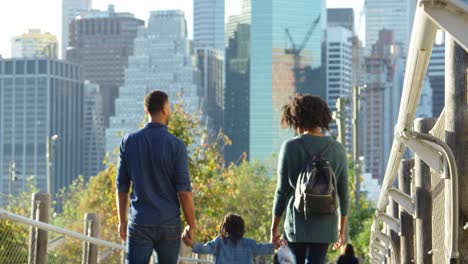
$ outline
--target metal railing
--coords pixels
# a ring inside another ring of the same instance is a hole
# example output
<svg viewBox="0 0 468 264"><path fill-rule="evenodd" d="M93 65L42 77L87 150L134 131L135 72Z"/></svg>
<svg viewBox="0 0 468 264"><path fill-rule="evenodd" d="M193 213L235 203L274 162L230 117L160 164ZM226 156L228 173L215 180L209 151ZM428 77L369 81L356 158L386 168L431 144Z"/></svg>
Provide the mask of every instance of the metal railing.
<svg viewBox="0 0 468 264"><path fill-rule="evenodd" d="M52 233L57 234L56 238L49 240L47 248L49 253L54 250L63 245L65 241L75 241L75 246L80 246L84 242L99 246L100 249L97 263L115 263L116 255L119 260L122 254L125 249L124 245L115 243L92 237L70 230L49 224L38 221L0 209L0 227L7 225L19 225L24 234L20 234L20 238L11 237L7 240L5 236L11 236L16 234L12 233L5 233L0 236L0 257L1 263L22 263L27 262L28 256L28 248L27 237L28 227L32 227ZM82 257L81 252L73 252L73 250L65 256L54 256L50 254L48 263L63 263L64 260L69 261L73 259L77 259L81 260ZM188 257L179 257L179 262L192 263L214 263L210 260L206 260ZM108 259L112 254L115 258ZM66 247L70 250L74 247Z"/></svg>
<svg viewBox="0 0 468 264"><path fill-rule="evenodd" d="M372 232L370 244L370 251L371 263L382 263L389 255L391 263L399 263L399 256L395 256L397 251L389 236L381 230L381 222L399 234L401 230L400 220L386 214L386 208L389 202L389 197L412 216L414 216L417 208L417 199L393 187L397 173L407 148L408 147L433 170L441 174L445 182L445 247L445 263L451 263L458 259L458 180L457 169L454 156L450 147L443 141L436 137L426 134L414 132L413 125L420 96L437 30L445 30L449 42L451 38L467 51L468 45L468 35L465 30L468 26L468 4L457 0L433 1L419 0L417 5L407 60L398 120L395 130L394 139L382 185L382 189L377 206L376 218L372 226ZM439 119L439 123L445 121Z"/></svg>

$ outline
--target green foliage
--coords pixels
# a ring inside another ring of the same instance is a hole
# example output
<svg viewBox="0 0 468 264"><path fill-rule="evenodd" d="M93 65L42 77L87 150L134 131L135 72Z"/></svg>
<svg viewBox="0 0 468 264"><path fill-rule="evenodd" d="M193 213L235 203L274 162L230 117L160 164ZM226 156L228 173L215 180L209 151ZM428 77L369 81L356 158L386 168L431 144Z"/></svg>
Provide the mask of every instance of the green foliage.
<svg viewBox="0 0 468 264"><path fill-rule="evenodd" d="M17 263L27 263L28 256L29 234L29 228L28 226L6 220L0 219L0 263L10 264ZM35 183L35 178L31 177L27 179L27 186L26 191L16 196L5 197L3 200L6 202L6 206L5 210L12 213L27 217L30 217L31 211L31 193L36 192Z"/></svg>

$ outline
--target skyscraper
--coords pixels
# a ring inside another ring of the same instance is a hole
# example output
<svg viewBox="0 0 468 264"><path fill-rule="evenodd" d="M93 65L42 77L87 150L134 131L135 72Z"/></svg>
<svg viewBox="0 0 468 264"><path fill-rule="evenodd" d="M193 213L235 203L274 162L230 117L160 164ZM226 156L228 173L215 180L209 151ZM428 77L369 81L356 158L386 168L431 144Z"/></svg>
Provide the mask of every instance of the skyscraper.
<svg viewBox="0 0 468 264"><path fill-rule="evenodd" d="M46 160L47 138L58 134L58 138L53 145L51 184L53 194L62 188L68 186L80 173L80 162L82 146L81 134L83 110L83 87L81 70L79 66L64 61L49 59L0 59L0 183L0 193L8 193L9 183L9 168L11 163L15 163L18 172L19 180L12 183L13 194L25 190L27 177L35 176L37 182L37 186L41 191L46 192L46 185L47 165Z"/></svg>
<svg viewBox="0 0 468 264"><path fill-rule="evenodd" d="M58 58L58 42L56 36L49 33L41 33L41 29L30 29L28 32L16 37L12 38L12 57L15 58Z"/></svg>
<svg viewBox="0 0 468 264"><path fill-rule="evenodd" d="M381 30L379 33L379 40L373 45L371 55L365 58L366 69L365 82L368 85L363 93L364 100L362 102L364 106L365 130L366 139L364 144L365 166L367 173L371 173L373 178L378 179L381 184L384 175L394 137L394 131L397 124L405 72L405 59L400 43L395 43L392 30ZM420 100L416 117L429 117L432 113L432 92L429 81L427 79L423 86Z"/></svg>
<svg viewBox="0 0 468 264"><path fill-rule="evenodd" d="M402 50L406 56L409 43L410 37L415 11L417 1L411 0L366 0L365 3L366 25L366 55L370 54L372 50L372 45L378 41L379 35L379 31L383 29L392 30L394 34L395 43L401 43Z"/></svg>
<svg viewBox="0 0 468 264"><path fill-rule="evenodd" d="M234 34L237 29L239 24L249 24L250 26L251 16L251 0L242 0L242 6L241 13L237 15L233 15L229 16L227 23L225 25L225 44L226 48L228 47L229 43L229 39L234 37Z"/></svg>
<svg viewBox="0 0 468 264"><path fill-rule="evenodd" d="M125 13L116 13L112 4L106 11L92 10L72 20L70 24L70 32L69 47L67 53L67 59L80 64L83 66L83 78L99 85L102 98L105 127L109 127L109 119L115 112L115 101L119 92L119 88L124 82L124 74L125 70L128 65L128 57L133 55L134 40L137 34L138 28L144 25L144 21L134 18L133 14Z"/></svg>
<svg viewBox="0 0 468 264"><path fill-rule="evenodd" d="M83 111L84 115L82 136L83 148L81 161L82 163L82 173L85 178L97 175L97 173L103 170L104 168L103 160L105 156L105 132L104 119L102 111L102 97L99 90L99 85L86 81L84 82L84 104Z"/></svg>
<svg viewBox="0 0 468 264"><path fill-rule="evenodd" d="M402 60L398 53L393 53L397 50L393 36L393 31L389 30L381 30L379 34L379 40L373 45L371 55L365 58L366 70L366 81L367 87L363 95L365 103L365 129L366 139L364 151L365 155L365 164L366 172L371 173L373 178L381 180L383 176L386 164L385 158L388 154L393 137L393 130L391 127L398 114L399 101L401 93L400 80L395 80L399 75L398 74L403 65Z"/></svg>
<svg viewBox="0 0 468 264"><path fill-rule="evenodd" d="M62 0L62 37L61 50L62 58L66 58L66 51L68 46L69 34L69 25L71 21L77 16L82 14L86 12L92 8L92 0Z"/></svg>
<svg viewBox="0 0 468 264"><path fill-rule="evenodd" d="M195 48L205 48L203 47L213 48L224 51L224 14L225 10L224 6L225 0L193 0L194 6L193 12L194 24L194 31L193 40Z"/></svg>
<svg viewBox="0 0 468 264"><path fill-rule="evenodd" d="M210 138L215 139L222 128L223 124L224 100L224 52L213 48L199 48L196 50L197 62L197 67L200 72L200 91L199 96L202 101L203 113L209 133Z"/></svg>
<svg viewBox="0 0 468 264"><path fill-rule="evenodd" d="M327 23L328 27L343 27L354 33L355 29L354 28L354 12L353 8L328 8L327 11Z"/></svg>
<svg viewBox="0 0 468 264"><path fill-rule="evenodd" d="M249 157L253 159L264 160L268 159L272 153L276 152L284 139L292 135L291 131L280 129L280 114L282 106L289 101L289 97L295 93L304 91L318 95L325 99L325 84L311 74L315 71L322 68L322 49L324 45L324 32L327 20L326 15L325 1L307 1L303 0L291 1L281 0L263 1L257 0L252 2L251 11L251 29L250 102Z"/></svg>
<svg viewBox="0 0 468 264"><path fill-rule="evenodd" d="M172 102L176 102L180 95L184 102L185 109L189 112L198 111L199 107L199 100L197 94L197 88L194 78L194 68L190 46L190 42L187 37L186 21L183 12L178 10L171 10L167 11L152 11L147 28L140 27L135 42L134 55L129 58L129 65L125 72L125 83L120 88L119 96L116 101L116 114L110 118L110 126L106 131L106 150L112 153L119 144L123 135L137 129L144 118L143 103L144 96L151 90L160 90L168 94Z"/></svg>
<svg viewBox="0 0 468 264"><path fill-rule="evenodd" d="M224 157L227 162L238 162L249 149L249 144L250 120L249 115L250 103L250 25L246 18L247 23L237 23L237 20L230 20L231 23L236 23L233 31L233 35L229 40L225 53L225 78L224 101L224 108L223 127L225 132L232 142L231 146L226 146L225 150ZM242 15L247 16L247 14Z"/></svg>
<svg viewBox="0 0 468 264"><path fill-rule="evenodd" d="M326 99L331 111L337 111L336 104L338 98L350 98L352 92L351 88L352 80L353 61L352 63L353 55L352 39L353 33L348 29L340 26L338 27L327 27L327 63L327 95ZM352 137L351 138L352 126L351 107L347 104L345 112L339 113L345 122L346 130L346 142L345 144L349 152L351 152ZM333 132L337 133L337 126L333 123L330 127Z"/></svg>

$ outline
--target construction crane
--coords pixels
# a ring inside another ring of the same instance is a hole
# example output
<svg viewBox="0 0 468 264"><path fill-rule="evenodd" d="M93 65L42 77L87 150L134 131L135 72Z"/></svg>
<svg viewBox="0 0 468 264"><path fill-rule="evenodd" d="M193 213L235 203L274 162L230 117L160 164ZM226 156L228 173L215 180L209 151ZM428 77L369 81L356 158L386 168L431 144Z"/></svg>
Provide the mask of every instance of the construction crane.
<svg viewBox="0 0 468 264"><path fill-rule="evenodd" d="M303 75L303 70L301 66L301 54L310 39L311 36L320 21L321 15L320 13L317 18L316 18L306 34L304 39L301 45L297 45L294 41L292 37L288 28L285 29L285 33L287 38L291 43L292 47L288 48L286 42L285 49L285 54L289 54L293 55L294 62L293 71L295 79L295 83L296 91L300 89L302 83Z"/></svg>

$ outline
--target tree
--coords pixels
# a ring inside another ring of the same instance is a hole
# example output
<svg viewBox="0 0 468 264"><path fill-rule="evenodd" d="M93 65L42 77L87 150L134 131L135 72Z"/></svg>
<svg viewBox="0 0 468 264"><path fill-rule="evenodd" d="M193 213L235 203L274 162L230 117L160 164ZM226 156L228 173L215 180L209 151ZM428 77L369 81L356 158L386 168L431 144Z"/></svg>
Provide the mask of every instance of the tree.
<svg viewBox="0 0 468 264"><path fill-rule="evenodd" d="M271 216L271 202L273 198L275 183L273 179L269 176L265 167L258 163L250 163L244 160L238 165L232 164L226 166L222 155L224 147L231 142L221 131L214 142L207 142L207 132L202 125L199 113L186 113L182 107L183 100L173 106L172 116L168 128L170 132L183 141L188 146L189 160L189 170L192 182L196 209L197 231L197 241L207 241L212 239L217 235L221 219L227 212L234 212L240 214L246 222L247 236L262 241L269 240L269 227ZM76 219L83 219L85 212L99 213L100 219L100 235L102 239L119 242L117 227L118 222L115 201L115 182L116 168L112 159L107 164L107 168L87 182L81 177L74 181L72 185L61 192L60 199L64 201L62 214L54 219L54 223L76 231L81 232L83 223ZM81 249L81 243L70 241L61 248L59 252L70 252L75 256L81 256L76 252ZM109 263L115 263L120 256L116 255L105 260Z"/></svg>

